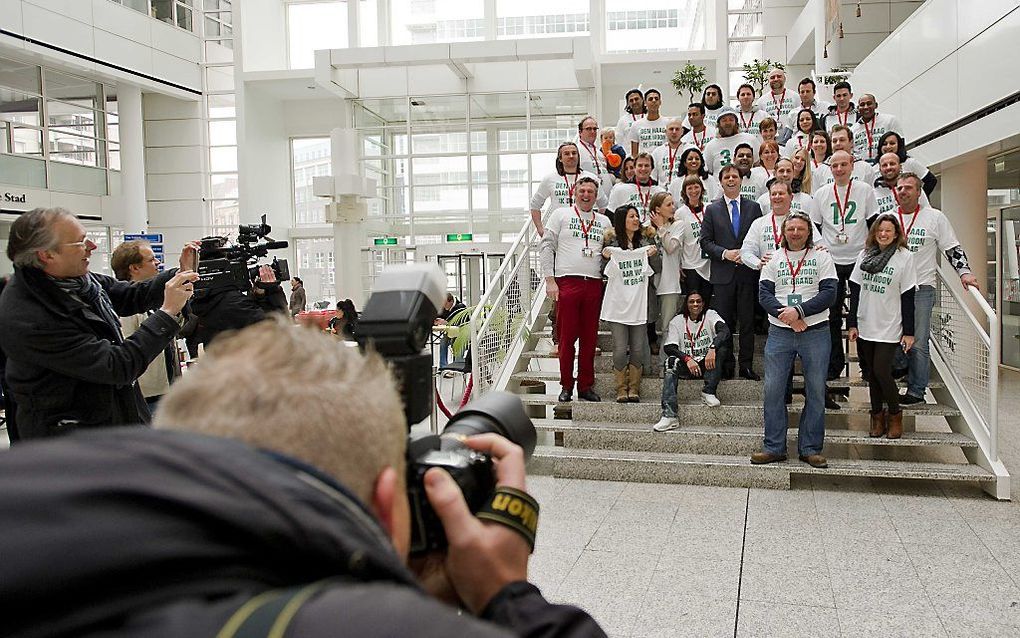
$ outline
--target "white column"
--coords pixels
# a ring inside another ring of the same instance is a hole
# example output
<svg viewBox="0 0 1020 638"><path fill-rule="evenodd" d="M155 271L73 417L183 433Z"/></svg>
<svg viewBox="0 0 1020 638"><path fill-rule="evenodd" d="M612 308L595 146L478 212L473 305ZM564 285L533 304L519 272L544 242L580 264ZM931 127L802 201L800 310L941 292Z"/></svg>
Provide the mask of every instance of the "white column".
<svg viewBox="0 0 1020 638"><path fill-rule="evenodd" d="M974 154L963 161L944 170L940 176L942 199L941 203L942 209L952 224L955 233L967 255L971 269L984 291L987 274L987 175L988 168L987 159L984 154Z"/></svg>
<svg viewBox="0 0 1020 638"><path fill-rule="evenodd" d="M367 206L362 197L375 196L374 192L362 192L362 166L356 155L362 141L355 130L338 128L331 131L331 160L334 183L334 203L340 208L339 220L333 224L334 245L335 291L338 299L349 298L354 302L356 307L362 307L365 297L363 289L361 248L366 244L365 218L367 214Z"/></svg>
<svg viewBox="0 0 1020 638"><path fill-rule="evenodd" d="M348 221L334 224L334 249L335 287L337 299L350 298L357 308L362 308L366 298L363 288L361 250L365 242L365 233L361 219L352 219Z"/></svg>
<svg viewBox="0 0 1020 638"><path fill-rule="evenodd" d="M146 232L148 224L148 214L146 192L146 175L144 149L144 130L142 100L142 95L140 87L128 84L122 84L117 87L120 143L121 147L121 194L124 214L124 231L128 233Z"/></svg>

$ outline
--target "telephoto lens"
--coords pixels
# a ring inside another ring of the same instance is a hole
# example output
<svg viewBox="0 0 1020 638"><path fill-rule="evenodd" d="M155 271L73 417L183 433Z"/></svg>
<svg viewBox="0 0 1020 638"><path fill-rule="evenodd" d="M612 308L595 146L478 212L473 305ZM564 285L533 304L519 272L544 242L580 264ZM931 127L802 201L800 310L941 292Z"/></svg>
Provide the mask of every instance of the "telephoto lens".
<svg viewBox="0 0 1020 638"><path fill-rule="evenodd" d="M472 513L477 513L491 498L496 487L491 458L462 444L462 437L488 433L498 434L523 448L525 459L530 459L536 446L537 436L534 426L517 396L503 392L491 392L472 402L455 414L439 436L430 434L411 438L408 443L407 486L412 519L411 553L418 554L445 549L446 539L441 523L428 502L424 487L424 474L434 466L447 471L459 486Z"/></svg>

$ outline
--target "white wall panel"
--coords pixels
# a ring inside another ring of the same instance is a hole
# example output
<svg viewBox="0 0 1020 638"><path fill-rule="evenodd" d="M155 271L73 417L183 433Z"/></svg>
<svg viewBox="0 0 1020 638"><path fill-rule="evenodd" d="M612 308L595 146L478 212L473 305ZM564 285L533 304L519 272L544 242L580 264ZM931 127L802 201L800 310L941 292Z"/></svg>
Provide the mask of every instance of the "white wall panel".
<svg viewBox="0 0 1020 638"><path fill-rule="evenodd" d="M967 44L959 53L960 74L959 79L960 113L967 113L996 101L1016 91L1020 85L1020 73L1017 66L1020 55L1020 10L1015 10L993 27L983 32Z"/></svg>
<svg viewBox="0 0 1020 638"><path fill-rule="evenodd" d="M189 32L171 26L158 21L152 21L151 28L151 40L153 48L188 61L197 63L201 61L201 41L199 37ZM96 0L100 2L109 0Z"/></svg>
<svg viewBox="0 0 1020 638"><path fill-rule="evenodd" d="M407 77L407 90L409 94L463 94L466 89L465 81L459 77L449 68L445 66L414 66L408 68Z"/></svg>
<svg viewBox="0 0 1020 638"><path fill-rule="evenodd" d="M1015 0L956 0L957 4L958 26L958 45L961 46L1000 19L1009 12L1017 9L1019 3Z"/></svg>
<svg viewBox="0 0 1020 638"><path fill-rule="evenodd" d="M22 35L45 43L57 44L63 48L94 58L93 31L91 26L79 21L26 2L23 6L23 23L24 31Z"/></svg>
<svg viewBox="0 0 1020 638"><path fill-rule="evenodd" d="M362 98L401 96L407 95L408 80L407 75L407 67L398 67L396 68L380 68L366 69L359 72L359 93Z"/></svg>
<svg viewBox="0 0 1020 638"><path fill-rule="evenodd" d="M932 0L921 7L910 21L909 33L900 33L905 44L902 56L895 61L901 66L903 76L909 81L916 77L951 53L956 47L957 12L955 0Z"/></svg>
<svg viewBox="0 0 1020 638"><path fill-rule="evenodd" d="M146 183L147 197L150 201L157 200L173 200L179 198L183 194L201 193L204 182L204 176L200 172L190 174L150 174L146 176Z"/></svg>
<svg viewBox="0 0 1020 638"><path fill-rule="evenodd" d="M107 0L93 0L93 23L96 28L103 30L148 46L151 42L151 24L155 22L153 19L139 12Z"/></svg>
<svg viewBox="0 0 1020 638"><path fill-rule="evenodd" d="M143 105L144 117L146 121L157 120L202 118L201 103L196 100L184 100L152 93L145 93L143 97Z"/></svg>
<svg viewBox="0 0 1020 638"><path fill-rule="evenodd" d="M165 120L161 121L145 121L145 138L147 146L178 146L201 145L202 141L201 120Z"/></svg>
<svg viewBox="0 0 1020 638"><path fill-rule="evenodd" d="M202 148L195 146L187 147L150 147L145 150L145 161L147 172L152 173L172 173L195 172L201 170L203 155Z"/></svg>
<svg viewBox="0 0 1020 638"><path fill-rule="evenodd" d="M899 101L898 109L894 111L880 107L880 109L899 114L906 130L905 138L909 141L952 122L956 118L959 111L956 92L945 90L956 83L958 71L956 56L950 56L917 78L895 96Z"/></svg>
<svg viewBox="0 0 1020 638"><path fill-rule="evenodd" d="M89 0L25 0L25 4L29 4L38 6L48 10L82 22L88 23L92 23L92 7Z"/></svg>
<svg viewBox="0 0 1020 638"><path fill-rule="evenodd" d="M350 121L346 104L335 100L296 100L283 102L283 124L286 129L286 137L315 136L326 136L335 128L342 128L348 126Z"/></svg>
<svg viewBox="0 0 1020 638"><path fill-rule="evenodd" d="M558 90L567 87L577 87L577 79L573 63L567 60L558 60L556 61L537 61L527 62L528 86L531 90ZM643 79L644 81L659 84L664 94L669 81L663 77L661 83L655 76Z"/></svg>
<svg viewBox="0 0 1020 638"><path fill-rule="evenodd" d="M203 204L200 199L192 200L162 201L149 203L149 221L151 226L170 227L188 227L197 228L200 234L203 224Z"/></svg>
<svg viewBox="0 0 1020 638"><path fill-rule="evenodd" d="M154 70L152 61L153 51L149 46L124 38L102 30L94 30L94 36L95 56L99 59L105 60L122 67L148 75L152 75Z"/></svg>
<svg viewBox="0 0 1020 638"><path fill-rule="evenodd" d="M201 70L199 65L165 53L152 48L152 72L155 76L180 85L196 90L201 90Z"/></svg>
<svg viewBox="0 0 1020 638"><path fill-rule="evenodd" d="M2 16L2 24L4 29L14 32L19 33L23 32L22 0L0 0L0 16Z"/></svg>
<svg viewBox="0 0 1020 638"><path fill-rule="evenodd" d="M521 91L526 90L528 83L528 71L526 65L519 62L504 62L502 63L491 63L485 65L486 72L477 74L470 82L471 91L476 93L501 91Z"/></svg>

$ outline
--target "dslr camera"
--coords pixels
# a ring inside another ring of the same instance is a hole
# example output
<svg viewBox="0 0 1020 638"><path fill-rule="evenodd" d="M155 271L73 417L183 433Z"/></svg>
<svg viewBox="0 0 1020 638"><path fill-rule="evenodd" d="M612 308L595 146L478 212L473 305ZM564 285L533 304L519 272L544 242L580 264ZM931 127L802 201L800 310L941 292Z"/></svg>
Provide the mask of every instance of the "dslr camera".
<svg viewBox="0 0 1020 638"><path fill-rule="evenodd" d="M268 255L268 251L288 247L288 241L274 241L269 236L271 229L264 213L259 224L239 225L236 245L223 236L202 237L199 252L198 273L200 278L195 284L195 297L201 298L222 290L235 289L245 292L250 290L253 282L257 279L260 265L259 260ZM281 282L290 279L287 260L275 258L269 264L276 276L276 281Z"/></svg>
<svg viewBox="0 0 1020 638"><path fill-rule="evenodd" d="M496 486L491 458L462 444L461 437L490 432L501 435L523 448L526 458L530 458L536 445L536 431L521 402L514 394L491 392L471 402L453 416L440 435L429 433L411 434L411 427L429 417L433 409L432 354L425 349L432 326L445 298L445 278L436 265L409 265L388 268L376 280L376 285L359 318L357 339L360 347L373 349L385 358L394 374L404 401L404 410L409 432L407 451L407 489L412 521L411 536L411 553L417 555L444 549L447 543L442 525L427 499L423 475L432 467L444 468L458 484L472 513L477 513L490 499Z"/></svg>

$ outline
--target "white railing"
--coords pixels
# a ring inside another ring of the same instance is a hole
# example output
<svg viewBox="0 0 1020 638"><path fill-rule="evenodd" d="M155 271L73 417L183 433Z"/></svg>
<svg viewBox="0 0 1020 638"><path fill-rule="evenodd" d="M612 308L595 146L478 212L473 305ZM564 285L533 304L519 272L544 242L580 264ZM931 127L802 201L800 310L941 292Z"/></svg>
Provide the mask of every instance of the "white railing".
<svg viewBox="0 0 1020 638"><path fill-rule="evenodd" d="M935 290L935 301L932 313L929 345L933 363L962 414L971 434L979 445L983 458L980 464L996 474L1008 487L1008 474L998 457L998 376L1000 344L1000 330L998 316L979 291L973 288L964 290L958 274L944 259L938 268ZM979 309L976 315L971 307Z"/></svg>
<svg viewBox="0 0 1020 638"><path fill-rule="evenodd" d="M470 339L472 370L475 396L493 389L504 389L512 371L511 367L520 354L512 352L526 342L535 313L535 299L544 299L544 281L540 276L538 245L539 238L532 223L528 220L509 249L504 260L482 295L470 318Z"/></svg>

